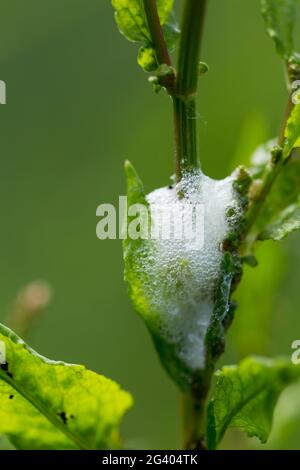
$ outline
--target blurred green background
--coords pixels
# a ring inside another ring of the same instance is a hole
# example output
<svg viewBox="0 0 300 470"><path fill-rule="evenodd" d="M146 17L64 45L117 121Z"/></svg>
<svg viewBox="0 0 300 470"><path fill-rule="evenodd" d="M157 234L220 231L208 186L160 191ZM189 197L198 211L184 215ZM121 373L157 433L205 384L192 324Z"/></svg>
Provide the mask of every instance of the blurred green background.
<svg viewBox="0 0 300 470"><path fill-rule="evenodd" d="M1 137L0 199L2 219L0 235L0 320L4 320L19 289L32 280L43 279L50 283L54 292L53 301L30 336L30 344L41 353L52 358L81 363L116 380L135 396L135 405L124 421L123 432L127 446L138 448L176 448L180 438L178 392L162 369L143 324L133 311L123 281L121 243L117 241L99 241L96 237L96 207L103 202L116 203L125 190L123 170L124 159L130 159L137 169L148 191L167 184L173 171L172 154L172 121L170 100L164 93L154 96L145 76L136 63L136 47L127 43L117 30L109 0L0 0L0 79L7 83L7 105L0 107ZM259 9L259 0L210 0L203 47L203 58L210 66L210 71L201 81L199 118L203 169L212 177L223 177L239 163L246 162L256 145L277 134L286 101L286 91L282 66L265 32ZM228 350L221 363L236 361L250 353L273 355L290 355L292 341L300 338L299 299L300 263L299 238L294 234L283 245L265 244L260 251L261 266L255 270L247 269L239 294L240 307L228 339ZM286 392L277 408L274 431L269 445L278 448L300 448L300 388L295 387ZM257 444L235 433L229 433L224 443L227 448L253 447ZM183 0L177 0L179 10Z"/></svg>

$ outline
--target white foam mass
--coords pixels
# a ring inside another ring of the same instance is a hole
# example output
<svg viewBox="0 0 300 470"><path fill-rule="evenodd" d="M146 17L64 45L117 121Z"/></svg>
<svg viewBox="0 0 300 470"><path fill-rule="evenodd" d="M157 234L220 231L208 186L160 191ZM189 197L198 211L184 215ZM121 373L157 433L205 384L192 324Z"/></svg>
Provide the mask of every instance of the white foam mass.
<svg viewBox="0 0 300 470"><path fill-rule="evenodd" d="M159 229L162 222L155 209L160 205L176 204L176 216L179 220L187 203L202 205L204 212L204 231L196 234L195 240L158 239L151 242L153 247L144 264L141 268L145 271L149 280L145 286L153 308L159 318L160 326L160 333L168 342L175 344L180 358L189 369L203 369L205 361L205 349L204 345L205 337L213 311L214 304L213 297L222 259L221 244L229 230L226 214L228 207L237 207L232 186L233 178L229 177L219 181L211 179L198 171L184 176L180 182L171 188L162 188L154 191L147 196L151 211L151 226Z"/></svg>

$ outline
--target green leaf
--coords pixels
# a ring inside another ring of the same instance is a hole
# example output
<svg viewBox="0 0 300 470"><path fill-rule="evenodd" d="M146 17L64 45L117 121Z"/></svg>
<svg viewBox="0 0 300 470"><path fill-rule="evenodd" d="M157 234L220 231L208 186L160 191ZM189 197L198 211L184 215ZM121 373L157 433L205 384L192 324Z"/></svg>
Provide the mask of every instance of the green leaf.
<svg viewBox="0 0 300 470"><path fill-rule="evenodd" d="M112 5L115 10L115 17L117 25L120 31L129 41L136 42L142 42L143 46L139 49L138 58L138 63L146 72L151 72L157 68L158 64L156 58L156 54L152 44L151 35L148 26L142 0L112 0ZM174 0L157 0L157 9L167 45L171 52L174 47L175 43L178 38L179 32L172 9L173 9Z"/></svg>
<svg viewBox="0 0 300 470"><path fill-rule="evenodd" d="M280 169L276 176L272 186L272 190L268 195L259 214L254 227L255 237L257 237L259 233L264 232L258 237L262 240L274 237L268 235L272 231L273 224L276 231L285 221L285 217L288 216L285 229L288 233L293 230L292 226L295 221L290 220L289 215L293 209L287 209L297 203L298 198L300 194L300 150L299 146L300 140L300 104L296 104L293 109L287 123L285 131L285 141L283 147L283 153L276 145L276 140L272 140L261 146L255 151L252 160L252 165L249 171L253 178L254 182L250 191L250 199L254 199L260 195L261 183L277 172L274 166L274 149L278 148L281 153ZM284 237L284 234L276 234L278 240ZM284 210L288 210L287 214Z"/></svg>
<svg viewBox="0 0 300 470"><path fill-rule="evenodd" d="M156 2L159 16L161 24L163 25L173 16L173 12L174 0L157 0Z"/></svg>
<svg viewBox="0 0 300 470"><path fill-rule="evenodd" d="M143 318L148 315L149 308L147 299L145 297L144 286L146 274L139 268L144 264L145 257L146 259L148 255L148 244L141 238L134 240L128 236L123 243L124 269L124 277L129 287L129 294L133 302L135 309L140 313ZM127 190L128 206L136 204L141 204L148 208L149 207L144 190L143 184L131 163L128 161L125 162L125 171L127 182Z"/></svg>
<svg viewBox="0 0 300 470"><path fill-rule="evenodd" d="M144 240L140 238L135 241L129 237L123 241L124 263L124 279L128 283L129 295L136 311L145 323L152 337L155 346L163 365L174 380L184 389L190 380L190 371L187 370L182 360L179 359L179 354L175 346L165 339L161 331L161 313L155 310L153 299L153 293L151 288L158 278L160 283L167 278L167 268L164 273L156 272L156 279L150 279L148 274L149 268L157 255L155 246L151 240ZM148 208L149 212L150 224L151 222L151 216L149 204L146 198L142 182L130 162L125 162L125 168L127 183L127 188L128 206L135 204L142 204ZM183 263L182 269L187 269Z"/></svg>
<svg viewBox="0 0 300 470"><path fill-rule="evenodd" d="M294 43L293 38L296 16L297 0L261 0L261 11L266 24L268 34L274 41L278 52L283 59L288 60L294 51Z"/></svg>
<svg viewBox="0 0 300 470"><path fill-rule="evenodd" d="M271 239L275 241L279 241L283 239L288 235L293 232L300 229L300 202L297 204L290 206L281 213L278 219L272 224L266 227L266 228L258 237L259 240L266 240Z"/></svg>
<svg viewBox="0 0 300 470"><path fill-rule="evenodd" d="M205 73L209 72L209 65L207 63L200 61L199 64L199 74L202 75L207 74Z"/></svg>
<svg viewBox="0 0 300 470"><path fill-rule="evenodd" d="M188 245L180 240L159 241L153 237L133 239L129 236L124 242L125 279L129 286L129 293L135 309L145 323L152 336L156 348L162 363L169 374L182 390L187 390L203 379L207 369L219 356L223 349L225 331L231 320L233 311L229 299L234 282L240 275L240 261L237 255L228 252L219 257L218 242L216 248L217 258L216 267L203 276L213 275L205 290L203 289L202 273L194 269L192 261L194 256L199 256L200 250L190 250ZM126 163L128 205L139 203L147 207L148 213L151 217L150 224L160 223L154 207L158 204L165 205L171 195L183 204L188 195L183 192L182 186L161 188L146 196L141 181L132 166ZM239 218L241 203L237 193L235 205L232 209L228 229L233 232ZM190 190L191 185L195 185L195 192L200 190L198 184L205 177L201 174L189 174L183 184L183 188ZM209 253L207 249L203 270L205 270L210 255L214 260L214 252ZM226 203L221 208L225 217L229 208ZM220 234L220 244L226 238L227 230ZM232 181L228 181L228 189L232 195ZM199 257L197 266L201 266L202 258Z"/></svg>
<svg viewBox="0 0 300 470"><path fill-rule="evenodd" d="M137 0L112 0L112 5L115 10L115 19L120 32L130 41L134 42L143 40L150 41L150 37L141 1Z"/></svg>
<svg viewBox="0 0 300 470"><path fill-rule="evenodd" d="M232 366L226 366L216 373L217 382L208 406L207 439L209 449L215 449L221 440L227 428L234 427L242 429L251 437L257 436L262 442L266 442L271 430L274 408L281 393L287 386L296 381L300 380L300 367L295 366L287 359L270 359L255 357L249 357L238 365Z"/></svg>
<svg viewBox="0 0 300 470"><path fill-rule="evenodd" d="M138 52L138 63L141 67L141 68L147 72L152 72L156 70L158 66L154 49L150 46L141 46Z"/></svg>
<svg viewBox="0 0 300 470"><path fill-rule="evenodd" d="M0 324L0 340L4 343L6 350L6 363L2 363L0 367L0 434L6 434L18 449L98 449L119 447L119 437L118 428L122 417L132 403L131 396L126 392L122 391L116 383L102 376L88 370L83 366L51 361L41 356L30 348L10 330Z"/></svg>
<svg viewBox="0 0 300 470"><path fill-rule="evenodd" d="M269 223L273 223L278 218L280 213L292 204L296 203L300 193L300 156L295 153L282 169L276 180L263 208L258 219L258 226L265 228Z"/></svg>
<svg viewBox="0 0 300 470"><path fill-rule="evenodd" d="M284 157L288 157L291 153L294 147L296 147L297 142L300 136L300 104L296 104L293 109L287 123L285 131Z"/></svg>
<svg viewBox="0 0 300 470"><path fill-rule="evenodd" d="M127 189L128 205L131 205L139 203L148 206L144 189L143 184L135 169L131 163L127 160L125 163L125 171L127 183Z"/></svg>
<svg viewBox="0 0 300 470"><path fill-rule="evenodd" d="M300 192L300 149L296 148L292 151L290 158L286 160L280 171L264 204L260 212L255 225L254 230L257 234L262 232L271 224L276 222L281 217L281 213L290 206L297 203ZM252 159L253 166L250 171L254 179L254 185L258 185L259 192L260 182L270 170L271 152L272 143L271 142L257 149Z"/></svg>
<svg viewBox="0 0 300 470"><path fill-rule="evenodd" d="M180 34L180 32L174 11L171 11L167 22L163 24L162 28L163 30L165 40L167 45L170 52L173 52L175 45L179 38Z"/></svg>
<svg viewBox="0 0 300 470"><path fill-rule="evenodd" d="M225 252L222 262L218 282L216 286L215 297L215 302L212 316L205 340L206 344L207 358L209 362L215 363L224 349L225 339L225 334L233 319L234 312L236 307L230 300L231 293L234 289L233 282L236 277L241 277L241 263L239 257L229 252Z"/></svg>
<svg viewBox="0 0 300 470"><path fill-rule="evenodd" d="M136 42L145 40L151 42L151 38L148 27L142 0L112 0L112 5L115 10L115 16L116 22L121 33L130 41ZM164 25L167 21L173 7L174 0L157 0L157 7L161 24Z"/></svg>

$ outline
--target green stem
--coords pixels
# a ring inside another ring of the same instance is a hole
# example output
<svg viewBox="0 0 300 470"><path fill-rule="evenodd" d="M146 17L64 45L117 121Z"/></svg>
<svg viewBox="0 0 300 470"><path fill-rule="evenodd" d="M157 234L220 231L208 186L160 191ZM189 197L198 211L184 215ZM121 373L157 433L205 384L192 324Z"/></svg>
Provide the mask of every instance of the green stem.
<svg viewBox="0 0 300 470"><path fill-rule="evenodd" d="M191 390L182 395L181 406L182 423L183 433L183 443L182 448L185 450L206 450L205 438L206 410L206 401L210 386L211 380L211 373L205 375L204 380L200 380L192 386Z"/></svg>
<svg viewBox="0 0 300 470"><path fill-rule="evenodd" d="M173 99L174 133L175 161L177 182L181 179L183 171L200 168L200 162L198 153L197 96L199 77L199 59L207 0L186 0L184 10L181 32L181 39L179 52L177 76L171 74L163 84ZM211 374L205 374L205 379L197 382L190 391L183 396L182 403L183 426L184 440L183 445L184 449L205 449L204 438L205 409L206 399L209 390ZM155 50L158 63L171 66L172 64L159 19L156 0L143 0L145 12L152 42Z"/></svg>
<svg viewBox="0 0 300 470"><path fill-rule="evenodd" d="M176 157L177 179L180 179L183 170L187 170L200 167L200 162L198 152L198 129L197 122L198 118L197 109L197 95L199 76L199 59L207 0L186 0L183 17L179 55L176 88L176 93L173 97L174 105L174 114L176 138Z"/></svg>
<svg viewBox="0 0 300 470"><path fill-rule="evenodd" d="M173 100L175 165L177 182L181 179L183 171L196 168L200 168L200 162L198 152L198 129L197 122L198 118L197 107L197 95L199 75L199 59L203 29L207 0L186 0L182 25L177 78L175 83L175 74L171 74L163 78L161 84L167 89ZM171 66L172 62L164 36L158 13L156 0L143 0L145 12L152 42L155 49L157 60L159 64L166 64Z"/></svg>
<svg viewBox="0 0 300 470"><path fill-rule="evenodd" d="M176 86L173 96L175 149L176 173L177 181L181 180L183 171L200 168L200 162L198 148L198 126L197 97L199 77L199 62L207 0L186 0L184 8L179 53ZM182 404L183 449L192 449L205 450L204 440L205 432L205 411L206 399L210 386L211 374L194 385L191 390L183 395Z"/></svg>
<svg viewBox="0 0 300 470"><path fill-rule="evenodd" d="M157 8L157 4L156 0L143 0L145 12L153 46L155 50L156 58L159 65L165 64L170 67L172 66L172 62L165 39L163 31L160 22L160 20ZM175 70L171 68L168 74L160 78L160 85L166 88L166 89L171 96L174 92L175 80Z"/></svg>
<svg viewBox="0 0 300 470"><path fill-rule="evenodd" d="M285 131L287 124L287 122L293 110L295 105L292 100L292 95L290 95L288 101L285 112L283 120L281 126L280 133L278 141L278 145L283 148L285 141Z"/></svg>
<svg viewBox="0 0 300 470"><path fill-rule="evenodd" d="M178 64L178 89L180 94L187 97L190 96L196 96L199 77L199 58L203 31L207 0L186 0L183 17Z"/></svg>
<svg viewBox="0 0 300 470"><path fill-rule="evenodd" d="M155 50L157 60L159 65L166 64L172 67L172 62L164 36L158 13L156 0L143 0L144 8L151 37L152 42ZM174 150L175 170L178 181L180 178L180 171L179 156L177 156L177 149L179 145L178 135L179 135L178 119L176 117L176 112L174 108ZM170 95L173 96L175 87L175 70L174 73L160 78L160 84L165 87Z"/></svg>

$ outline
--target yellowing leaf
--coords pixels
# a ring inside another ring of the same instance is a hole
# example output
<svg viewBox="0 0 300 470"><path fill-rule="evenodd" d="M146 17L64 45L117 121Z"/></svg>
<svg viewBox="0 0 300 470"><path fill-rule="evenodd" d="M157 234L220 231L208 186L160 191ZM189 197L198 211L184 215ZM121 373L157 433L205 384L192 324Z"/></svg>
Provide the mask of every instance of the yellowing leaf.
<svg viewBox="0 0 300 470"><path fill-rule="evenodd" d="M295 147L300 136L300 104L296 104L293 109L289 118L287 124L285 131L285 135L284 156L288 157L293 149Z"/></svg>
<svg viewBox="0 0 300 470"><path fill-rule="evenodd" d="M118 428L122 417L132 403L131 396L120 388L116 383L102 376L88 370L83 366L51 361L41 356L31 349L18 337L10 330L0 324L0 340L4 343L6 351L6 362L0 365L0 435L6 434L17 448L24 449L100 449L120 446Z"/></svg>
<svg viewBox="0 0 300 470"><path fill-rule="evenodd" d="M145 71L150 72L154 71L158 66L156 55L153 45L142 0L112 0L112 5L115 10L115 17L117 25L121 33L131 42L143 42L143 47L140 48L138 56L138 63ZM175 21L171 14L173 8L174 0L157 0L156 4L161 26L163 27L166 42L171 52L177 39L179 32Z"/></svg>
<svg viewBox="0 0 300 470"><path fill-rule="evenodd" d="M156 70L158 66L154 49L148 46L144 46L139 49L138 56L138 63L141 67L144 70L148 72L152 72Z"/></svg>

